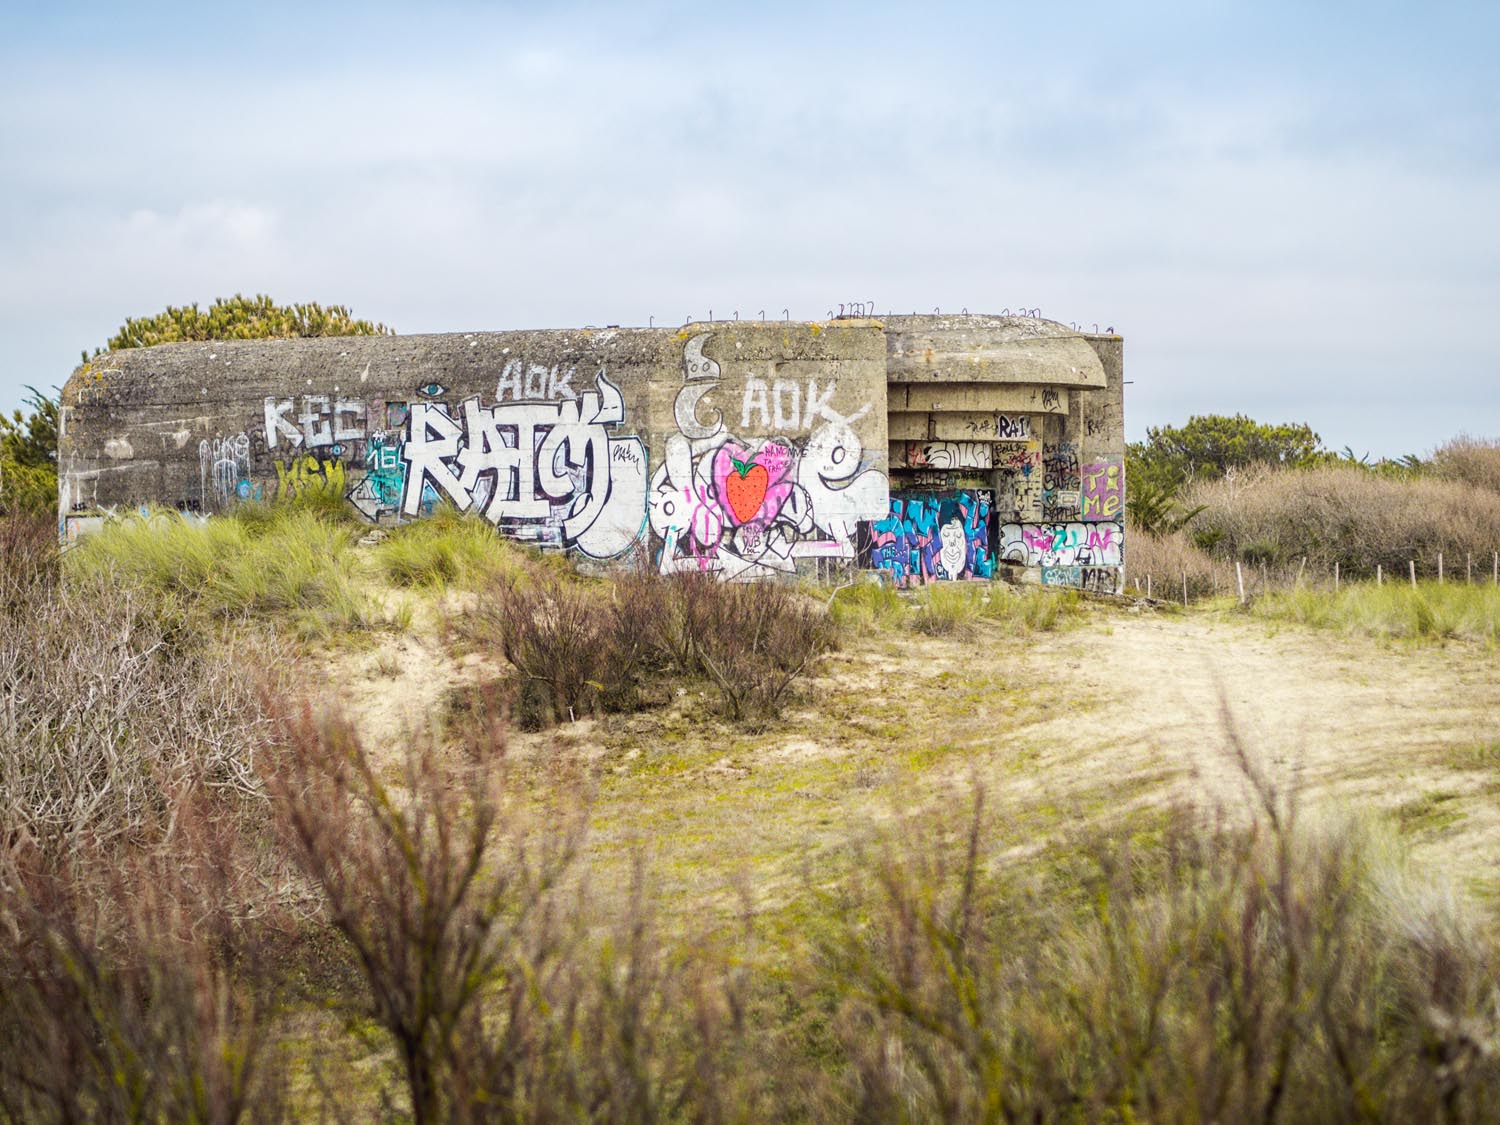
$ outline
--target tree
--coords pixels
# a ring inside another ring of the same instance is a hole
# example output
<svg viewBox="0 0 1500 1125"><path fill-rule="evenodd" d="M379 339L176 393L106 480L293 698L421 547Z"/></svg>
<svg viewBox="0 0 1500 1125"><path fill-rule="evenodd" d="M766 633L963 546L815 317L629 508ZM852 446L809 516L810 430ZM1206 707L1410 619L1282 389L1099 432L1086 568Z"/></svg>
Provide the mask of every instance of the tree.
<svg viewBox="0 0 1500 1125"><path fill-rule="evenodd" d="M1232 470L1258 464L1286 467L1306 466L1336 457L1320 448L1321 437L1305 424L1263 424L1239 414L1232 417L1220 415L1192 416L1184 426L1149 427L1146 441L1127 445L1128 509L1134 523L1148 531L1161 534L1182 528L1204 509L1200 506L1185 509L1179 500L1180 489L1192 479L1218 479Z"/></svg>
<svg viewBox="0 0 1500 1125"><path fill-rule="evenodd" d="M250 339L393 334L384 324L354 318L346 306L335 305L325 308L315 302L280 306L263 293L250 299L238 294L231 298L217 298L206 311L196 305L171 307L156 316L128 319L105 347L112 350L176 342L227 339Z"/></svg>
<svg viewBox="0 0 1500 1125"><path fill-rule="evenodd" d="M1239 413L1233 417L1218 415L1192 416L1184 427L1150 427L1146 443L1133 443L1131 450L1148 476L1172 475L1178 482L1198 478L1220 478L1233 469L1259 463L1279 467L1294 467L1318 460L1322 440L1308 425L1288 423L1277 425L1259 423Z"/></svg>
<svg viewBox="0 0 1500 1125"><path fill-rule="evenodd" d="M15 410L11 418L0 415L0 461L28 467L43 467L55 464L57 441L58 401L45 395L34 387L28 386L29 396L22 401L31 409L30 415L24 415L20 409Z"/></svg>
<svg viewBox="0 0 1500 1125"><path fill-rule="evenodd" d="M17 408L9 419L0 413L0 512L43 512L55 507L57 491L56 464L58 401L43 394L34 387L27 387L30 394L24 401L31 411L27 415Z"/></svg>

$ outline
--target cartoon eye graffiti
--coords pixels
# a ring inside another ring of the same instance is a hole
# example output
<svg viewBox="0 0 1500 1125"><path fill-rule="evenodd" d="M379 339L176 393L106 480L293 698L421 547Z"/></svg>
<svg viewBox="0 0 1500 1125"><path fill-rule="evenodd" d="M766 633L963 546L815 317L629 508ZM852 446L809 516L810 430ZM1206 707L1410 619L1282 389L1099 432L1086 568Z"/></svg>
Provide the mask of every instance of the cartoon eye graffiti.
<svg viewBox="0 0 1500 1125"><path fill-rule="evenodd" d="M435 381L431 381L416 388L417 393L428 398L436 398L448 392L448 388L441 384Z"/></svg>

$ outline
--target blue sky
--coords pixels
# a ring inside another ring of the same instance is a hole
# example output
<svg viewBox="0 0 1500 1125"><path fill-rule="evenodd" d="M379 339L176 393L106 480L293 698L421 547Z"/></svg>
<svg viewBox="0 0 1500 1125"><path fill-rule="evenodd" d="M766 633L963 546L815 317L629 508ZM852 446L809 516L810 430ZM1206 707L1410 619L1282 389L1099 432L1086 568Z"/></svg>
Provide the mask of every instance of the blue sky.
<svg viewBox="0 0 1500 1125"><path fill-rule="evenodd" d="M1311 423L1331 446L1382 455L1426 450L1457 431L1500 436L1500 87L1493 61L1500 6L1450 3L948 4L545 4L75 5L5 0L0 26L0 408L18 405L27 383L50 388L127 317L238 291L343 304L405 332L681 321L709 314L821 316L842 301L873 300L880 310L1041 308L1044 315L1125 334L1129 435L1207 411Z"/></svg>

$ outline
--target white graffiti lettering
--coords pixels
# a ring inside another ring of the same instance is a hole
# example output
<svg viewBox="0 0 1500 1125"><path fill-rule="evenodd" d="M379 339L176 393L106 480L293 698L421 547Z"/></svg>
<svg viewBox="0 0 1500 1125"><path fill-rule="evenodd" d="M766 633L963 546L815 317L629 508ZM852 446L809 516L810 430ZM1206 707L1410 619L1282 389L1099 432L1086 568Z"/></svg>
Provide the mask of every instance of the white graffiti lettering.
<svg viewBox="0 0 1500 1125"><path fill-rule="evenodd" d="M461 421L453 420L442 403L413 403L401 456L407 465L401 512L414 517L445 496L463 511L474 509L510 535L551 545L573 547L596 558L614 557L629 549L639 537L645 521L646 451L639 437L612 437L608 429L624 421L623 398L602 370L595 376L595 389L562 401L511 401L484 408L476 395L464 400ZM552 386L550 373L537 368L516 377L542 395Z"/></svg>

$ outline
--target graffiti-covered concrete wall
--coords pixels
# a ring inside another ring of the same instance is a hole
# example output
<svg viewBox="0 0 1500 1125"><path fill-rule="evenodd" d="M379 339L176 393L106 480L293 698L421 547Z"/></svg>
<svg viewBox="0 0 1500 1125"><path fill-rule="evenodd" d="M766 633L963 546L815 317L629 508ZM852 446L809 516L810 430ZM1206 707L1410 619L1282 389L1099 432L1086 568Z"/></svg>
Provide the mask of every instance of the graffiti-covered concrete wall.
<svg viewBox="0 0 1500 1125"><path fill-rule="evenodd" d="M1019 564L1037 579L1113 590L1122 564L1123 440L1118 337L1084 336L1052 322L1013 317L896 317L882 321L692 323L680 329L603 329L180 344L110 353L79 367L65 387L59 457L61 532L70 538L113 514L154 503L209 516L245 502L332 490L373 524L399 524L447 502L488 519L509 536L604 561L646 549L663 571L706 570L732 580L791 573L823 562L872 566L903 582L992 577L998 564Z"/></svg>
<svg viewBox="0 0 1500 1125"><path fill-rule="evenodd" d="M973 556L961 576L986 577L992 562L1024 579L1110 592L1124 590L1124 449L1122 341L1112 334L1087 334L1055 322L1023 317L899 317L887 324L891 512L869 528L866 558L902 582L938 580L952 573L941 561L940 549L956 559L960 530ZM988 556L974 549L984 541Z"/></svg>

